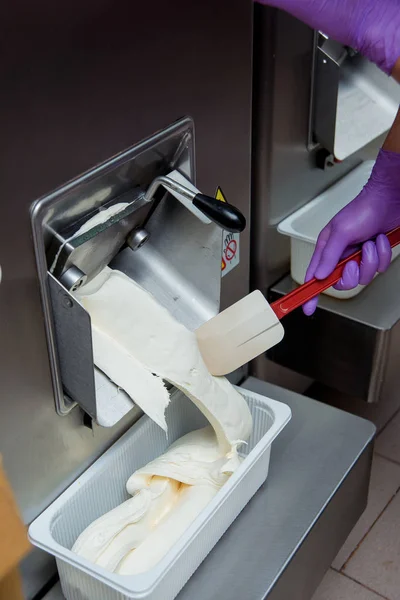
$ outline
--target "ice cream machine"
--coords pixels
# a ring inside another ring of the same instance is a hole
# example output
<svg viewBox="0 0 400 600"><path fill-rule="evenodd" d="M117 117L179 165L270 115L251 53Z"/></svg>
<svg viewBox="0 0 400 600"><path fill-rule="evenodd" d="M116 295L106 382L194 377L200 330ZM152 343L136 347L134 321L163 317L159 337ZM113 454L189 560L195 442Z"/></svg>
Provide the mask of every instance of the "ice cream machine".
<svg viewBox="0 0 400 600"><path fill-rule="evenodd" d="M333 168L315 169L315 154L308 149L310 95L314 34L298 22L275 11L258 7L253 16L252 0L213 2L132 3L125 0L75 3L63 7L41 0L32 12L30 6L8 7L5 18L2 109L0 113L3 147L0 182L3 217L0 221L0 291L1 383L0 453L27 525L130 427L140 414L133 408L112 427L101 427L98 409L106 383L93 368L88 317L75 302L74 289L109 261L150 292L191 330L248 293L253 286L266 291L288 271L288 243L276 233L276 223L358 162L352 158ZM287 379L262 357L255 370L243 369L233 375L233 382L291 405L293 418L271 458L270 482L250 503L181 593L182 598L231 598L235 588L237 597L308 600L365 506L374 429L371 424L289 392ZM61 599L54 562L46 554L34 551L22 565L26 599ZM318 554L318 563L311 568L304 557ZM220 203L221 189L229 205ZM242 561L247 552L253 560Z"/></svg>

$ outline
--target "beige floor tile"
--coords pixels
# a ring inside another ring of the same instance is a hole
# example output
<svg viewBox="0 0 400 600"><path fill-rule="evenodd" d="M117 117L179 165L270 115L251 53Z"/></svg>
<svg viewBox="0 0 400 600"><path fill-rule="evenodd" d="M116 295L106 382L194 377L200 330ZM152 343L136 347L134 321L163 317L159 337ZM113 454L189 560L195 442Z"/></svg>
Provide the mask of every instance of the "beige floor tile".
<svg viewBox="0 0 400 600"><path fill-rule="evenodd" d="M373 461L369 494L368 505L366 510L353 530L333 563L333 567L338 570L341 570L345 563L364 537L400 487L400 465L397 465L381 457L375 455Z"/></svg>
<svg viewBox="0 0 400 600"><path fill-rule="evenodd" d="M398 494L389 505L345 566L344 572L356 580L390 600L400 600L400 494Z"/></svg>
<svg viewBox="0 0 400 600"><path fill-rule="evenodd" d="M381 596L380 596L351 580L345 576L334 571L330 570L325 577L312 599L313 600L381 600Z"/></svg>
<svg viewBox="0 0 400 600"><path fill-rule="evenodd" d="M400 412L387 426L377 438L375 446L375 451L381 455L400 463Z"/></svg>

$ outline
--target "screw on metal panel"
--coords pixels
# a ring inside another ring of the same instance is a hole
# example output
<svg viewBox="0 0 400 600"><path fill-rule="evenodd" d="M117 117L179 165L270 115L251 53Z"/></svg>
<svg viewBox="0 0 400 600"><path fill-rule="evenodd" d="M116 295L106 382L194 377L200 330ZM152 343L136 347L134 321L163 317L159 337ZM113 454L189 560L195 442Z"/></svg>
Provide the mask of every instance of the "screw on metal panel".
<svg viewBox="0 0 400 600"><path fill-rule="evenodd" d="M148 240L150 236L149 232L142 228L138 228L132 232L127 238L127 244L133 251L137 250L143 246Z"/></svg>
<svg viewBox="0 0 400 600"><path fill-rule="evenodd" d="M63 306L66 308L72 308L73 306L73 301L68 296L64 296L63 299Z"/></svg>
<svg viewBox="0 0 400 600"><path fill-rule="evenodd" d="M86 282L87 277L78 267L72 266L64 272L60 278L60 282L68 291L73 290L71 291L76 291L80 286Z"/></svg>
<svg viewBox="0 0 400 600"><path fill-rule="evenodd" d="M84 282L84 279L83 278L81 279L71 288L73 292L77 290L81 287Z"/></svg>

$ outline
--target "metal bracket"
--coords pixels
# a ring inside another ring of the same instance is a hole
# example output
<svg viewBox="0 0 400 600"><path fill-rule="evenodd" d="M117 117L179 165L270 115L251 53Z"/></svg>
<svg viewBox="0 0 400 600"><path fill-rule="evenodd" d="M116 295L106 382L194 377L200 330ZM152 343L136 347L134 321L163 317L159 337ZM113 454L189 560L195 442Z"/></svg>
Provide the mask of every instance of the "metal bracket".
<svg viewBox="0 0 400 600"><path fill-rule="evenodd" d="M90 316L74 297L49 273L48 277L57 354L58 358L58 376L62 379L57 382L72 401L79 403L84 410L94 419L96 419L96 397ZM64 403L58 403L57 411L66 414Z"/></svg>
<svg viewBox="0 0 400 600"><path fill-rule="evenodd" d="M125 243L127 235L143 223L149 213L151 206L144 198L144 192L138 188L118 198L118 202L124 202L128 204L125 209L108 220L94 227L81 235L74 237L60 235L54 238L54 244L58 246L54 250L56 257L49 271L69 290L75 290L84 276L86 284L98 274L103 268L108 265ZM73 274L69 276L72 270Z"/></svg>
<svg viewBox="0 0 400 600"><path fill-rule="evenodd" d="M391 78L387 78L378 67L351 49L317 32L314 39L313 66L311 80L310 110L308 140L308 150L313 151L319 148L338 161L343 161L352 156L365 146L386 133L391 126L397 112L400 99L399 85Z"/></svg>
<svg viewBox="0 0 400 600"><path fill-rule="evenodd" d="M340 75L341 66L348 56L348 52L342 45L335 41L325 37L320 34L316 49L315 64L315 72L313 96L313 111L311 128L314 140L318 143L331 154L334 155L336 121Z"/></svg>

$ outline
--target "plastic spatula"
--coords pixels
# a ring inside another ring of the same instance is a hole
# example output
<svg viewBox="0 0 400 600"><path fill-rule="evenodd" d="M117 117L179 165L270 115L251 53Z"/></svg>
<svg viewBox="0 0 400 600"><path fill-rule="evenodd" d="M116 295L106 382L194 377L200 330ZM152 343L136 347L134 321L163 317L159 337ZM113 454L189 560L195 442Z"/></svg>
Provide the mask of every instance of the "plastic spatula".
<svg viewBox="0 0 400 600"><path fill-rule="evenodd" d="M197 341L204 360L210 372L217 377L228 374L252 360L280 342L284 335L284 330L280 320L285 316L322 292L334 285L340 280L344 266L351 261L361 262L362 252L360 250L341 261L330 276L324 280L313 280L300 286L290 293L270 305L260 291L256 290L216 316L196 330ZM392 249L400 243L400 227L390 232L388 236Z"/></svg>

